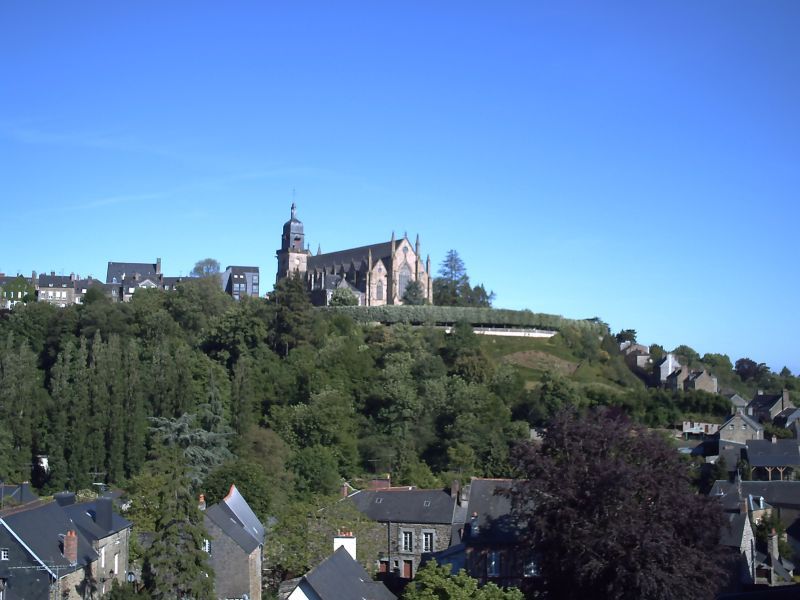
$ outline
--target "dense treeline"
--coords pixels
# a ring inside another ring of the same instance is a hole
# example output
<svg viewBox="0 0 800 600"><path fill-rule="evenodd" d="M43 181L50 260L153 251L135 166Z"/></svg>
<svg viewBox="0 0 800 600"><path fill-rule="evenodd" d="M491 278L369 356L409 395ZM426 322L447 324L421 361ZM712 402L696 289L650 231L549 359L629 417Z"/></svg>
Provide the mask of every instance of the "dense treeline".
<svg viewBox="0 0 800 600"><path fill-rule="evenodd" d="M140 530L156 530L163 517L158 494L186 480L188 505L200 490L214 503L234 481L262 518L278 516L267 558L277 578L299 573L321 557L309 553L308 518L343 481L390 472L395 483L437 486L475 475L498 477L511 475L510 449L565 406L616 406L648 426L670 426L688 414L724 416L730 410L725 398L703 393L671 393L649 390L625 367L615 339L601 322L536 322L560 330L559 343L580 365L574 377L546 371L533 386L516 367L486 353L485 346L466 323L458 323L450 335L436 328L399 323L388 327L356 321L348 312L313 309L299 280L281 281L270 299L234 301L219 289L216 280L200 278L183 283L177 291L139 290L128 304L113 304L91 290L83 304L59 310L45 303L22 304L0 318L0 479L32 480L44 493L90 488L95 482L123 486L133 500L129 516ZM579 374L600 373L611 385L581 381Z"/></svg>

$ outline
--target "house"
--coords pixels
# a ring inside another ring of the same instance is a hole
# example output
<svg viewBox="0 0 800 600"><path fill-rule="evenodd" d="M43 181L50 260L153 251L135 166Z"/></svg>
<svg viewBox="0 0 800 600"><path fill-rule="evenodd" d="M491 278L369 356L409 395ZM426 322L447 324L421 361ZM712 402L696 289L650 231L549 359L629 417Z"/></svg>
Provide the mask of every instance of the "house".
<svg viewBox="0 0 800 600"><path fill-rule="evenodd" d="M502 587L514 586L526 591L534 589L538 582L538 570L535 557L522 550L520 544L521 530L512 518L510 492L513 486L513 480L472 478L470 484L465 486L464 523L454 523L454 529L458 526L460 535L451 547L443 551L431 554L430 558L440 564L449 565L454 573L462 569L482 584L492 582Z"/></svg>
<svg viewBox="0 0 800 600"><path fill-rule="evenodd" d="M114 512L110 498L102 497L92 502L76 503L74 494L60 492L52 502L36 501L0 512L0 594L4 600L42 598L77 599L104 594L110 590L113 580L124 582L128 568L128 551L131 523Z"/></svg>
<svg viewBox="0 0 800 600"><path fill-rule="evenodd" d="M118 301L128 302L137 289L163 289L163 275L161 269L161 259L157 258L156 263L108 262L107 268L106 283L115 287Z"/></svg>
<svg viewBox="0 0 800 600"><path fill-rule="evenodd" d="M339 546L334 553L305 575L282 585L279 594L280 600L395 600L396 596L389 591L382 582L372 580L368 573L355 559L355 538L351 538L353 545L349 548L344 545Z"/></svg>
<svg viewBox="0 0 800 600"><path fill-rule="evenodd" d="M711 436L717 434L720 428L718 423L699 422L689 421L682 421L682 432L685 436L690 434L695 435Z"/></svg>
<svg viewBox="0 0 800 600"><path fill-rule="evenodd" d="M74 281L74 302L82 305L84 296L86 295L90 288L96 288L102 292L105 297L112 301L117 301L116 286L105 284L101 281L90 276L84 279L77 277Z"/></svg>
<svg viewBox="0 0 800 600"><path fill-rule="evenodd" d="M357 291L356 295L364 305L373 306L392 304L401 304L407 285L413 281L418 282L425 298L432 303L433 291L433 279L430 275L430 257L423 263L420 251L419 235L413 245L406 236L398 241L393 233L390 241L323 254L320 249L313 255L306 247L303 223L297 219L295 203L291 207L291 218L283 226L281 246L276 255L278 260L277 281L296 274L301 277L314 303L320 303L329 298L335 288L345 282Z"/></svg>
<svg viewBox="0 0 800 600"><path fill-rule="evenodd" d="M686 381L690 375L689 367L680 367L668 375L664 383L664 387L673 391L680 391L684 390Z"/></svg>
<svg viewBox="0 0 800 600"><path fill-rule="evenodd" d="M684 383L684 390L700 390L715 394L718 392L718 382L716 377L710 374L706 369L692 371L687 379Z"/></svg>
<svg viewBox="0 0 800 600"><path fill-rule="evenodd" d="M731 403L731 412L735 413L739 410L745 413L748 401L738 394L739 393L733 392L728 391L722 393Z"/></svg>
<svg viewBox="0 0 800 600"><path fill-rule="evenodd" d="M670 374L671 374L677 370L682 368L682 366L678 361L675 355L671 353L669 353L655 365L654 372L657 382L662 385L665 385Z"/></svg>
<svg viewBox="0 0 800 600"><path fill-rule="evenodd" d="M740 444L744 444L750 440L763 440L763 435L764 429L762 425L740 411L735 414L719 427L719 436L720 442L734 442Z"/></svg>
<svg viewBox="0 0 800 600"><path fill-rule="evenodd" d="M788 390L784 389L781 394L764 394L760 389L747 406L747 414L762 423L771 423L779 413L788 408L794 408Z"/></svg>
<svg viewBox="0 0 800 600"><path fill-rule="evenodd" d="M755 579L756 558L755 537L749 516L747 500L740 500L737 495L729 499L735 501L732 506L724 506L723 523L720 533L720 545L723 550L723 555L728 554L728 560L724 561L731 572L732 579L729 591L738 590L753 583Z"/></svg>
<svg viewBox="0 0 800 600"><path fill-rule="evenodd" d="M68 276L56 275L53 270L49 275L41 274L36 278L34 272L34 279L36 282L36 298L38 302L46 302L54 306L63 307L69 306L75 303L75 286L74 284L76 277L73 273Z"/></svg>
<svg viewBox="0 0 800 600"><path fill-rule="evenodd" d="M265 529L234 484L230 486L228 494L218 503L206 509L204 500L201 496L200 508L204 511L205 526L209 536L204 545L210 556L210 563L215 573L215 597L222 599L247 597L251 600L261 600L261 575L262 555L265 538Z"/></svg>
<svg viewBox="0 0 800 600"><path fill-rule="evenodd" d="M238 300L245 296L259 298L259 267L233 266L228 266L220 275L222 288L227 294Z"/></svg>
<svg viewBox="0 0 800 600"><path fill-rule="evenodd" d="M382 548L376 559L379 573L392 573L402 579L412 579L420 566L422 554L444 550L450 546L453 529L452 525L458 490L455 486L451 493L441 489L419 489L412 487L390 487L381 489L357 491L347 496L346 500L353 503L356 509L380 525L377 536Z"/></svg>
<svg viewBox="0 0 800 600"><path fill-rule="evenodd" d="M800 448L796 439L778 439L774 437L770 440L748 440L746 444L745 455L750 467L751 479L766 479L771 481L775 477L780 480L793 478L794 472L800 465Z"/></svg>
<svg viewBox="0 0 800 600"><path fill-rule="evenodd" d="M644 345L628 341L620 343L620 350L628 367L632 369L644 369L653 363L649 351L649 347Z"/></svg>
<svg viewBox="0 0 800 600"><path fill-rule="evenodd" d="M17 304L35 299L35 287L31 282L21 275L13 276L7 276L3 273L0 273L0 309L11 309Z"/></svg>
<svg viewBox="0 0 800 600"><path fill-rule="evenodd" d="M776 415L773 421L775 426L792 430L797 438L797 424L800 420L800 409L791 407L785 409Z"/></svg>

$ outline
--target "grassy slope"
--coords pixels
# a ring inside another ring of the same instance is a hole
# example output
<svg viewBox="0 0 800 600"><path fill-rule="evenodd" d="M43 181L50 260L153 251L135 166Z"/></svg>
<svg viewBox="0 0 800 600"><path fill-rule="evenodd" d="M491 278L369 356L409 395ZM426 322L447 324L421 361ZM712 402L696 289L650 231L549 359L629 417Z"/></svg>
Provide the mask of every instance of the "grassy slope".
<svg viewBox="0 0 800 600"><path fill-rule="evenodd" d="M513 365L526 381L526 387L533 388L538 386L544 372L548 370L558 372L580 386L604 386L616 391L620 391L643 386L639 379L625 367L619 368L621 357L617 356L604 363L590 363L582 360L573 354L560 334L550 338L506 338L494 336L481 336L481 344L485 352L497 363L507 363Z"/></svg>

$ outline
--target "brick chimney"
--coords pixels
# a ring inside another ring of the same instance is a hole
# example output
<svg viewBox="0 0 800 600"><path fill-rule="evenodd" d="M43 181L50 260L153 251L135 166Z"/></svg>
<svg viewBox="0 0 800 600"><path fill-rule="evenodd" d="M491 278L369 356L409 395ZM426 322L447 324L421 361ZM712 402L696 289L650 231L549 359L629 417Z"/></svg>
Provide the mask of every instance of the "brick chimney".
<svg viewBox="0 0 800 600"><path fill-rule="evenodd" d="M773 528L770 533L768 539L768 544L769 554L772 559L776 561L779 557L778 542L778 537L775 529Z"/></svg>
<svg viewBox="0 0 800 600"><path fill-rule="evenodd" d="M63 556L71 565L77 563L78 541L77 535L75 530L69 530L64 537L63 546Z"/></svg>
<svg viewBox="0 0 800 600"><path fill-rule="evenodd" d="M346 498L349 494L349 487L346 481L341 484L340 490L340 494L342 498Z"/></svg>
<svg viewBox="0 0 800 600"><path fill-rule="evenodd" d="M453 498L457 499L459 497L460 487L460 481L458 480L453 480L451 485L450 492L450 497Z"/></svg>
<svg viewBox="0 0 800 600"><path fill-rule="evenodd" d="M199 498L198 504L198 508L201 512L206 510L206 502L205 495L200 493Z"/></svg>
<svg viewBox="0 0 800 600"><path fill-rule="evenodd" d="M156 274L161 274L161 258L157 258L156 267Z"/></svg>

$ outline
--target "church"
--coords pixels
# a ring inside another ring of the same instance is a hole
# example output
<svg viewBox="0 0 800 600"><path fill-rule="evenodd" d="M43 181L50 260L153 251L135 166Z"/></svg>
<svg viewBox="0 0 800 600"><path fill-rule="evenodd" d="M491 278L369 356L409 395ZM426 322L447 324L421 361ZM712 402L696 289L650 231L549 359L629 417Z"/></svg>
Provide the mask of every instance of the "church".
<svg viewBox="0 0 800 600"><path fill-rule="evenodd" d="M392 232L391 241L333 252L313 254L306 248L303 223L296 217L296 204L291 205L291 219L284 224L280 248L277 252L278 268L276 282L297 273L305 281L312 303L319 306L328 305L335 289L344 288L353 293L361 306L378 306L390 304L401 304L407 285L414 280L418 282L428 302L432 302L432 280L430 276L430 256L423 264L420 252L419 235L413 245L406 236L398 240Z"/></svg>

